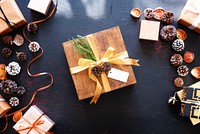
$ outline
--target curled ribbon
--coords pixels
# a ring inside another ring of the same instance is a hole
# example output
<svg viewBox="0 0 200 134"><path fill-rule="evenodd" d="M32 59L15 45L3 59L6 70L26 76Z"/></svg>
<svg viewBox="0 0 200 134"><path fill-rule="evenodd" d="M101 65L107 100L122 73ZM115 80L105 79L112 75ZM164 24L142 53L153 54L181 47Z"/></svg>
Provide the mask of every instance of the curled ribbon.
<svg viewBox="0 0 200 134"><path fill-rule="evenodd" d="M40 46L41 53L30 61L27 67L27 74L32 77L37 77L45 75L48 75L49 76L51 80L49 84L38 89L34 92L28 104L22 108L14 112L4 115L3 117L6 118L6 123L5 127L1 130L0 131L0 132L4 132L7 129L8 125L8 117L9 117L13 115L17 112L20 112L26 109L31 105L35 98L38 92L42 91L48 88L53 84L54 80L54 79L51 73L45 72L35 74L31 74L29 69L31 64L42 56L44 52L44 51ZM35 24L41 23L47 21L52 17L56 10L58 5L58 0L56 0L56 3L54 7L50 13L48 17L40 20L37 20L31 23L37 23ZM31 41L26 35L26 31L27 25L26 25L23 30L23 34L25 38L28 42L32 42ZM46 134L52 134L52 132L46 132Z"/></svg>
<svg viewBox="0 0 200 134"><path fill-rule="evenodd" d="M198 25L200 22L200 2L196 0L194 1L189 0L191 1L189 2L195 2L195 4L191 5L190 4L186 5L185 10L186 11L190 11L196 14L198 14L197 18L195 20L192 25L188 27L189 29L193 30L198 27Z"/></svg>
<svg viewBox="0 0 200 134"><path fill-rule="evenodd" d="M22 117L24 120L25 121L30 125L25 126L24 124L19 126L20 129L18 130L15 131L17 132L19 132L23 131L28 130L27 134L29 134L33 129L39 134L44 134L42 133L49 134L54 134L51 132L47 132L43 130L40 128L38 127L43 124L44 124L44 120L41 120L41 119L44 114L42 114L34 123L30 123L26 118Z"/></svg>
<svg viewBox="0 0 200 134"><path fill-rule="evenodd" d="M75 74L85 70L88 69L88 74L89 78L96 82L96 89L94 95L94 96L91 101L90 104L92 103L96 103L101 94L102 88L102 87L97 77L96 76L92 74L92 68L97 65L101 65L106 62L109 62L113 64L124 65L132 65L139 66L138 62L139 60L132 59L128 58L128 52L126 51L119 53L116 54L116 52L114 48L113 47L109 47L106 51L101 59L100 58L98 53L97 48L92 35L90 35L86 36L94 55L96 59L96 61L91 60L83 58L80 58L78 62L78 66L70 68L71 74ZM105 72L102 72L101 77L102 82L105 92L107 92L111 91L110 85L106 74Z"/></svg>

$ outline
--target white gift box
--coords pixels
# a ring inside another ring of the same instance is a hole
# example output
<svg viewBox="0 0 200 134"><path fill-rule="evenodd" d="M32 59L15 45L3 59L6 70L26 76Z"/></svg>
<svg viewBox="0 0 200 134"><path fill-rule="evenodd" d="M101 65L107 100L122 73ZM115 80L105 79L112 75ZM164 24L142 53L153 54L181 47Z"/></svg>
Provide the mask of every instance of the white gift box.
<svg viewBox="0 0 200 134"><path fill-rule="evenodd" d="M45 134L45 132L48 132L55 124L47 115L43 115L45 114L35 105L33 106L31 106L23 116L13 127L18 133L23 134L27 134L29 131L29 134Z"/></svg>
<svg viewBox="0 0 200 134"><path fill-rule="evenodd" d="M48 11L51 4L52 0L30 0L29 5L28 3L28 8L43 14L46 15Z"/></svg>

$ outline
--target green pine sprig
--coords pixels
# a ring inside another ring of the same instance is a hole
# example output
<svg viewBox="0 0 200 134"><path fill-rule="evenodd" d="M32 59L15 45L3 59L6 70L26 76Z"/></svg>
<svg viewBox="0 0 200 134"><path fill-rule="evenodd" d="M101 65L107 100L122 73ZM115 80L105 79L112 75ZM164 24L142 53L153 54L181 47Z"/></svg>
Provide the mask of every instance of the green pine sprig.
<svg viewBox="0 0 200 134"><path fill-rule="evenodd" d="M96 61L96 59L88 42L87 39L79 35L76 36L79 38L75 39L73 37L71 41L70 39L71 44L75 47L77 52L83 56L84 58L89 59L95 61Z"/></svg>

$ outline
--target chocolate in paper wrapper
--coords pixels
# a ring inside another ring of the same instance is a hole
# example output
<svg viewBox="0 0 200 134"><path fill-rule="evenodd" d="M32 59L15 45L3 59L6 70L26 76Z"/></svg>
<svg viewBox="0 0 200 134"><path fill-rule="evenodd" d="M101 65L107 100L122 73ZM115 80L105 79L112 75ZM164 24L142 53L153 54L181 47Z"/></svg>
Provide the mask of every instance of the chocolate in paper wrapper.
<svg viewBox="0 0 200 134"><path fill-rule="evenodd" d="M200 33L200 1L198 0L188 0L185 5L185 6L182 11L179 17L178 22L183 25L193 30L198 33Z"/></svg>
<svg viewBox="0 0 200 134"><path fill-rule="evenodd" d="M0 96L0 118L6 114L11 108L9 105L1 95Z"/></svg>
<svg viewBox="0 0 200 134"><path fill-rule="evenodd" d="M26 24L26 21L18 6L15 1L16 0L0 0L0 6L2 10L1 12L0 10L0 18L1 16L0 23L0 34L2 35L6 34L23 25ZM6 16L7 18L9 22L12 26L12 27L11 29L7 23L6 24L5 17ZM5 15L5 16L4 16L2 12L3 11Z"/></svg>
<svg viewBox="0 0 200 134"><path fill-rule="evenodd" d="M31 106L23 116L13 127L16 131L21 130L32 126L28 123L34 124L36 122L40 122L40 121L44 123L36 126L40 129L37 129L37 131L36 130L35 128L29 129L24 130L19 132L21 134L28 134L26 133L30 130L29 134L45 134L44 131L47 132L56 124L47 116L45 115L44 114L36 105L32 106ZM37 132L38 130L40 133Z"/></svg>

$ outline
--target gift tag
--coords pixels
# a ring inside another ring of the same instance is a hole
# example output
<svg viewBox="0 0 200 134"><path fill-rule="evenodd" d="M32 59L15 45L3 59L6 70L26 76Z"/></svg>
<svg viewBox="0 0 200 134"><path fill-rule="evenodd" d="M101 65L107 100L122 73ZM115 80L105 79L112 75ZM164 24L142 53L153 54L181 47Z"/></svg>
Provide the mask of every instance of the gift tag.
<svg viewBox="0 0 200 134"><path fill-rule="evenodd" d="M110 78L123 82L127 82L129 75L129 73L124 71L119 70L114 68L110 68L112 69L108 72L108 78Z"/></svg>

